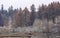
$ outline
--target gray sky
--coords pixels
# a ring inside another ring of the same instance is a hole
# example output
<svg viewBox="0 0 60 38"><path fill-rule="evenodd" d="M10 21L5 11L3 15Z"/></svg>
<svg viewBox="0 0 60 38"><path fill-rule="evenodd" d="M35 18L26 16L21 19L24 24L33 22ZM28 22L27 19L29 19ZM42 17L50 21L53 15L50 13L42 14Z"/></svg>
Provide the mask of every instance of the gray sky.
<svg viewBox="0 0 60 38"><path fill-rule="evenodd" d="M5 5L4 6L4 9L8 9L8 7L12 5L14 8L15 9L16 8L20 8L20 6L23 10L24 8L25 7L31 8L29 7L33 4L35 4L35 7L38 8L38 6L42 4L42 3L47 5L52 2L55 1L55 2L59 1L60 3L60 0L0 0L0 10L1 8L1 4Z"/></svg>

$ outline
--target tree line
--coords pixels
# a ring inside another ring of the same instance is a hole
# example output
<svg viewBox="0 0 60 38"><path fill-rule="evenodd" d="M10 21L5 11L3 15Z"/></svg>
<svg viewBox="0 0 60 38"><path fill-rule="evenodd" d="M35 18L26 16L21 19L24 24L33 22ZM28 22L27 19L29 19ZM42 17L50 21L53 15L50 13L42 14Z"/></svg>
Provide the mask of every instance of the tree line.
<svg viewBox="0 0 60 38"><path fill-rule="evenodd" d="M22 8L18 9L14 9L14 11L12 6L10 7L9 7L8 11L3 9L3 4L0 11L0 13L1 15L2 13L1 18L3 14L4 15L8 18L6 18L7 20L10 16L11 17L13 21L15 18L15 24L18 26L32 26L36 18L41 20L46 19L48 20L46 21L52 20L53 23L55 23L55 18L58 16L60 16L60 3L58 2L53 2L47 5L41 4L43 5L38 7L38 11L37 12L34 4L31 5L31 9L29 10L31 10L30 12L26 6L22 11ZM14 16L16 17L13 17ZM3 20L3 22L4 22L4 21Z"/></svg>

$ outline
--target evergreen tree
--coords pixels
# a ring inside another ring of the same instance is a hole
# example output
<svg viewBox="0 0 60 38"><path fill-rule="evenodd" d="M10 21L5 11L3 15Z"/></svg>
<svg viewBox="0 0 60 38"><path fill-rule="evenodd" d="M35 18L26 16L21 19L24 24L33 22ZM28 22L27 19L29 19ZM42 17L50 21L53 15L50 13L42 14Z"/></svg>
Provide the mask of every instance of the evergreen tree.
<svg viewBox="0 0 60 38"><path fill-rule="evenodd" d="M30 21L30 25L33 25L36 15L35 6L33 3L31 7L31 12Z"/></svg>

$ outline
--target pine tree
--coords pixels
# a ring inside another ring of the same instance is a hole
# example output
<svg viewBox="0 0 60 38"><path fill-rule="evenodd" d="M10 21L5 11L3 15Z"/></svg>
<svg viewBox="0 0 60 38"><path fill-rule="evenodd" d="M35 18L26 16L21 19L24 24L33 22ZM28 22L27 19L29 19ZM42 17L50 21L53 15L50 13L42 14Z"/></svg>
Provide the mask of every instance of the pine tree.
<svg viewBox="0 0 60 38"><path fill-rule="evenodd" d="M35 5L33 3L31 7L31 11L30 22L31 27L32 26L34 22L36 16Z"/></svg>

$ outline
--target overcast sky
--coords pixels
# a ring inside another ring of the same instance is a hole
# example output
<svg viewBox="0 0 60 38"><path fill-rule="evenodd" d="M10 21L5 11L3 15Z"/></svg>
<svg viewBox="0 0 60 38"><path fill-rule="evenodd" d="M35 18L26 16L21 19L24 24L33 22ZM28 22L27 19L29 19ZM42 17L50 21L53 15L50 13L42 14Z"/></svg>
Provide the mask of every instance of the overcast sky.
<svg viewBox="0 0 60 38"><path fill-rule="evenodd" d="M59 1L60 3L60 0L0 0L0 10L1 8L1 4L5 5L4 6L4 9L8 9L10 5L11 7L11 5L15 8L13 9L18 8L20 8L20 6L23 10L25 6L26 7L31 8L29 7L33 4L35 4L35 6L36 8L43 3L44 4L48 5L50 3L54 1L56 2Z"/></svg>

